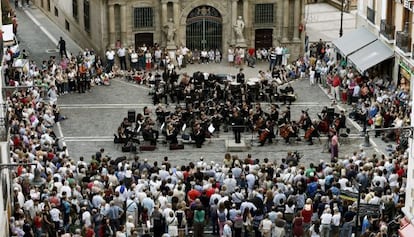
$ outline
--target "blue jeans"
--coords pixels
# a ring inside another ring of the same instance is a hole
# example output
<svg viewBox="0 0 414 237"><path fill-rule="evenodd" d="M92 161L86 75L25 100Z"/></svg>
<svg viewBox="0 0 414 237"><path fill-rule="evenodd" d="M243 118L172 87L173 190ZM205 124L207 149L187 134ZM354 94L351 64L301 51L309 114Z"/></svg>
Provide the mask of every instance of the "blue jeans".
<svg viewBox="0 0 414 237"><path fill-rule="evenodd" d="M352 224L353 226L352 222L345 222L342 227L340 233L340 237L351 237L352 235Z"/></svg>

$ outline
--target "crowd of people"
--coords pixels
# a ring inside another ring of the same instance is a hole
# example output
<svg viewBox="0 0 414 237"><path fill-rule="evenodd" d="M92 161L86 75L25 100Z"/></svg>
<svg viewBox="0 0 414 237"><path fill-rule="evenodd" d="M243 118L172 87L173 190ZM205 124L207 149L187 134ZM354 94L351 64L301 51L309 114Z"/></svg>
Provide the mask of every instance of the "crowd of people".
<svg viewBox="0 0 414 237"><path fill-rule="evenodd" d="M109 158L103 148L90 158L81 157L78 161L68 155L53 131L54 124L65 117L61 115L57 103L57 96L76 91L85 92L96 78L102 79L101 75L117 74L118 67L114 61L115 53L106 54L108 64L103 67L102 60L91 51L86 50L77 56L66 57L63 50L59 63L53 56L38 67L32 61L25 70L15 70L6 62L6 81L9 86L25 85L24 89L17 89L7 97L11 155L12 162L18 164L13 172L13 208L9 231L15 236L183 236L203 236L207 227L220 236L295 236L350 237L357 227L356 220L360 219L360 236L392 236L396 234L394 223L405 200L405 181L408 159L405 149L401 148L388 155L373 155L369 157L361 150L347 156L324 161L304 167L296 154L289 152L283 161L275 161L270 158L261 159L252 155L241 158L226 152L222 163L209 162L208 157L180 166L172 165L166 155L160 163L135 156L130 160ZM339 79L340 84L351 97L336 97L338 101L356 103L352 116L367 126L371 118L375 127L405 126L409 112L407 91L403 88L393 88L382 75L374 73L360 76L344 65L333 61L330 48L321 43L310 49L312 53L296 61L295 65L286 66L276 54L274 66L270 55L270 71L258 73L259 80L249 84L241 70L234 78L222 80L216 75L197 72L192 77L184 74L178 82L174 60L164 63L164 73L151 75L154 64L144 74L149 75L147 82L153 89L154 104L158 105L153 114L147 107L136 119L137 127L148 130L156 123L165 124L166 134L173 135L185 125L191 127L193 135L212 133L209 124L216 130L233 128L237 140L238 126L260 134L261 143L272 142L273 127L289 124L287 141L296 134L289 132L308 123L307 111L303 111L303 121L290 121L290 108L287 104L280 113L278 104L273 103L280 96L277 79L283 80L284 90L292 86L286 81L296 77L311 78L314 73L316 83L326 81L337 94L334 82ZM343 190L353 193L361 192L361 203L378 207L378 213L358 217L357 201L344 198ZM185 101L186 107L178 106L171 112L158 103L169 99L172 103ZM398 130L392 130L393 136L385 134L383 139L399 139ZM261 106L260 101L273 102L267 112ZM282 96L282 102L292 102L288 94L292 89ZM383 116L382 123L376 123L379 116ZM327 69L318 71L318 66ZM126 55L118 51L118 56ZM128 70L121 65L123 72ZM46 99L41 95L46 92Z"/></svg>

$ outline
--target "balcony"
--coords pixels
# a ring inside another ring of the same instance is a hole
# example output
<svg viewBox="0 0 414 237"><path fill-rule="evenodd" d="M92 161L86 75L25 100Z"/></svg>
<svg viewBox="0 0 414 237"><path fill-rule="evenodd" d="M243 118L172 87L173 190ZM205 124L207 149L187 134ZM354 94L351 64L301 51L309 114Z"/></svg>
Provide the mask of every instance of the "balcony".
<svg viewBox="0 0 414 237"><path fill-rule="evenodd" d="M409 54L411 51L411 41L410 34L406 31L397 31L396 36L396 46L402 51L407 54Z"/></svg>
<svg viewBox="0 0 414 237"><path fill-rule="evenodd" d="M380 34L381 34L388 40L394 40L395 26L388 24L386 20L384 18L382 21L381 19L380 30Z"/></svg>
<svg viewBox="0 0 414 237"><path fill-rule="evenodd" d="M375 10L374 10L369 7L367 7L367 17L368 21L369 21L373 24L375 25Z"/></svg>

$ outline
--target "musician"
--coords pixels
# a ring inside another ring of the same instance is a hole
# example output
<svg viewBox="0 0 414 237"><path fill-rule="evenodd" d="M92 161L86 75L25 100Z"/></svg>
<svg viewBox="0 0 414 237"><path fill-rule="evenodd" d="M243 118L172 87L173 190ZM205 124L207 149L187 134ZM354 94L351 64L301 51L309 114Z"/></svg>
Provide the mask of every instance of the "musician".
<svg viewBox="0 0 414 237"><path fill-rule="evenodd" d="M284 138L286 144L290 144L290 138L292 137L296 137L297 139L295 140L299 141L301 140L298 135L299 133L299 128L298 124L294 121L280 125L280 136Z"/></svg>
<svg viewBox="0 0 414 237"><path fill-rule="evenodd" d="M290 106L286 106L286 109L283 111L281 120L280 120L279 124L288 123L290 123L291 119L291 115Z"/></svg>
<svg viewBox="0 0 414 237"><path fill-rule="evenodd" d="M150 124L146 124L144 127L143 131L142 129L142 134L144 141L150 141L150 144L155 146L158 138L158 131L154 130Z"/></svg>
<svg viewBox="0 0 414 237"><path fill-rule="evenodd" d="M278 112L279 106L276 104L272 104L270 110L269 119L273 122L271 123L276 124L278 122L279 118L279 110Z"/></svg>
<svg viewBox="0 0 414 237"><path fill-rule="evenodd" d="M243 72L243 68L240 68L239 72L236 76L236 80L238 84L239 83L243 85L244 85L245 81L245 74Z"/></svg>
<svg viewBox="0 0 414 237"><path fill-rule="evenodd" d="M284 104L286 104L287 101L289 104L290 105L295 98L294 97L294 90L290 83L287 83L287 85L284 89L280 89L280 93L281 92Z"/></svg>
<svg viewBox="0 0 414 237"><path fill-rule="evenodd" d="M241 143L241 132L243 132L244 128L244 119L243 119L238 111L234 111L233 114L232 118L232 122L231 123L235 138L235 143Z"/></svg>
<svg viewBox="0 0 414 237"><path fill-rule="evenodd" d="M176 127L171 123L170 122L167 126L166 133L166 140L171 142L169 143L171 144L178 144L177 135L178 135L178 131Z"/></svg>
<svg viewBox="0 0 414 237"><path fill-rule="evenodd" d="M321 120L325 120L327 117L328 109L327 105L326 107L325 105L320 113L318 113L318 118Z"/></svg>
<svg viewBox="0 0 414 237"><path fill-rule="evenodd" d="M264 146L265 142L266 144L266 140L267 140L269 144L273 144L272 139L275 138L274 128L274 124L272 121L268 120L268 122L267 120L264 126L264 129L262 129L258 132L260 133L259 138L260 146Z"/></svg>
<svg viewBox="0 0 414 237"><path fill-rule="evenodd" d="M201 148L205 140L205 132L201 126L201 124L199 123L195 123L194 128L193 126L192 138L195 142L197 148Z"/></svg>
<svg viewBox="0 0 414 237"><path fill-rule="evenodd" d="M343 111L342 109L336 120L335 121L335 125L336 131L338 131L339 134L340 129L345 128L346 128L346 117L344 109Z"/></svg>

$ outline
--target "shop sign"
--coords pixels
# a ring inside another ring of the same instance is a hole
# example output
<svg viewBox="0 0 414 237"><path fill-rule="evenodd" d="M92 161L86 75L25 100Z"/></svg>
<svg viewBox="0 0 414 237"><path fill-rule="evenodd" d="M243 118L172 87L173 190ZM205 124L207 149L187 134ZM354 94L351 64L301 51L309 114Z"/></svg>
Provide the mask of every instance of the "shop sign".
<svg viewBox="0 0 414 237"><path fill-rule="evenodd" d="M410 68L407 63L403 62L405 61L400 61L399 65L405 70L403 71L407 71L405 72L409 74L408 76L407 74L407 78L411 78L411 75L414 75L414 68Z"/></svg>
<svg viewBox="0 0 414 237"><path fill-rule="evenodd" d="M414 12L414 9L412 1L408 0L395 0L395 2L402 4L403 4L404 8L408 9L410 11Z"/></svg>

